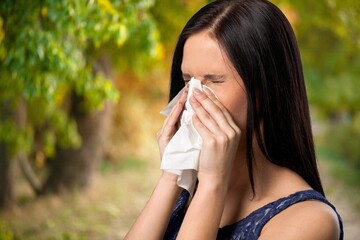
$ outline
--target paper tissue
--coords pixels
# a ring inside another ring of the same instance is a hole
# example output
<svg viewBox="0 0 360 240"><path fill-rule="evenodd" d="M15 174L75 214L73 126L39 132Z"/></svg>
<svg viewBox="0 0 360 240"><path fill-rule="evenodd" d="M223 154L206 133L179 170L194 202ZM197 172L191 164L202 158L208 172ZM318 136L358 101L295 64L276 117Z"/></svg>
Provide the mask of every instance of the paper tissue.
<svg viewBox="0 0 360 240"><path fill-rule="evenodd" d="M179 128L166 147L162 158L161 169L172 173L178 175L177 184L188 191L192 197L193 195L197 178L197 173L200 154L201 150L202 140L192 123L192 117L194 113L189 101L194 89L196 88L202 91L206 88L213 92L211 89L204 85L202 85L200 80L193 78L189 82L189 90L186 103L180 119L180 126ZM183 88L174 98L161 112L162 114L167 115L169 114L172 108L177 102L184 90Z"/></svg>

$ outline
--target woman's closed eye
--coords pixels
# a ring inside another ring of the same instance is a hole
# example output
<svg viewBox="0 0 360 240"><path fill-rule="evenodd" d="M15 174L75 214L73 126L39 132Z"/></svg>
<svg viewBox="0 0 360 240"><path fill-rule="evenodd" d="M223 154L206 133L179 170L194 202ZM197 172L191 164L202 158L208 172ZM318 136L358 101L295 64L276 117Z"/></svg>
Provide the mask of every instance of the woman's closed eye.
<svg viewBox="0 0 360 240"><path fill-rule="evenodd" d="M214 80L212 81L205 81L207 82L203 85L208 85L209 83L212 84L220 84L224 82L225 81L218 80Z"/></svg>
<svg viewBox="0 0 360 240"><path fill-rule="evenodd" d="M212 81L207 81L202 84L204 85L219 84L223 83L225 81L221 81L217 80L218 81L214 80ZM186 81L184 78L184 81L185 85L189 83L190 81L190 79L186 79Z"/></svg>
<svg viewBox="0 0 360 240"><path fill-rule="evenodd" d="M208 74L207 74L203 76L204 81L203 79L202 83L203 85L220 84L224 82L225 75L224 77L224 75ZM183 72L182 77L185 84L189 83L189 82L191 79L191 75Z"/></svg>
<svg viewBox="0 0 360 240"><path fill-rule="evenodd" d="M223 75L211 74L208 74L204 75L205 82L204 85L219 84L223 83L225 78L225 76Z"/></svg>

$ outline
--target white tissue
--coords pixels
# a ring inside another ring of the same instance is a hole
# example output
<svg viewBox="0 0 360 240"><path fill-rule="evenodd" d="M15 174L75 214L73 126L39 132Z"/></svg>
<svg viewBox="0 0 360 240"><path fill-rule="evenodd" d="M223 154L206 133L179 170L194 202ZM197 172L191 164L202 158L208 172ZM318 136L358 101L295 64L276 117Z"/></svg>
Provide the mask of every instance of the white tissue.
<svg viewBox="0 0 360 240"><path fill-rule="evenodd" d="M201 150L202 140L192 123L192 118L194 111L190 105L189 100L195 87L201 91L206 88L212 91L211 89L201 84L200 80L193 78L189 82L189 90L186 103L180 119L180 127L170 141L166 147L162 158L161 169L172 173L178 175L177 185L187 190L191 196L193 195L197 178L197 173L200 154ZM181 96L185 88L184 87L161 112L163 115L168 115Z"/></svg>

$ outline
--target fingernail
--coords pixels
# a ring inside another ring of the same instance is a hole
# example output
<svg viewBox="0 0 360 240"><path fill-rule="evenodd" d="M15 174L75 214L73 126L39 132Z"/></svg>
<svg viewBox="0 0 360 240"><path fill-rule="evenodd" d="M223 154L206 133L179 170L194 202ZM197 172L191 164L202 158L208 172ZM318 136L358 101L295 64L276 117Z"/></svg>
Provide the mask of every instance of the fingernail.
<svg viewBox="0 0 360 240"><path fill-rule="evenodd" d="M208 96L213 94L209 89L205 88L204 87L204 91L207 96L208 94Z"/></svg>

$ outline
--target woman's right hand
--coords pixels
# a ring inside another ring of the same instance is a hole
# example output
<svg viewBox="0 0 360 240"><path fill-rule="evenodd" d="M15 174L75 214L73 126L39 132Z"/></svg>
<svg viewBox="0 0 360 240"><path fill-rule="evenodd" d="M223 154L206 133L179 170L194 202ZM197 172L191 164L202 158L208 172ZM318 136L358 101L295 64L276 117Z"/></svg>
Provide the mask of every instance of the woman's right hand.
<svg viewBox="0 0 360 240"><path fill-rule="evenodd" d="M161 160L162 159L165 148L178 129L179 128L178 124L180 116L184 108L188 93L188 84L176 105L173 107L170 113L166 118L163 125L157 133L157 139L159 147Z"/></svg>
<svg viewBox="0 0 360 240"><path fill-rule="evenodd" d="M177 175L166 171L164 171L158 182L155 189L145 207L125 237L125 239L163 239L167 227L175 204L182 190L177 184ZM186 101L188 93L188 87L187 87L177 103L172 109L170 113L165 120L163 125L157 134L157 138L160 150L161 159L162 158L165 148L178 129L178 122Z"/></svg>

